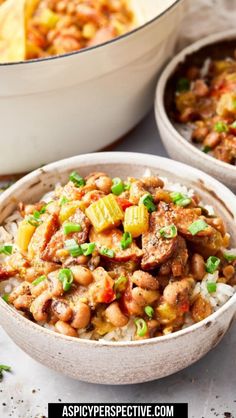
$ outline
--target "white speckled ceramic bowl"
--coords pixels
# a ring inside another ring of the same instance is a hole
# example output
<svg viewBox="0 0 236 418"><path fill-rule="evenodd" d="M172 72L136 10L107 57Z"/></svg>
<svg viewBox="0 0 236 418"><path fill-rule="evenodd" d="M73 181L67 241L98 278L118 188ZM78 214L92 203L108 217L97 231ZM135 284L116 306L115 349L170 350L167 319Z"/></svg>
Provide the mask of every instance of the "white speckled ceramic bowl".
<svg viewBox="0 0 236 418"><path fill-rule="evenodd" d="M201 63L208 57L210 57L211 50L214 50L215 57L225 57L227 53L227 43L229 48L235 48L236 40L236 30L231 30L224 32L215 34L200 40L189 46L183 50L173 58L164 70L159 80L156 91L155 108L156 121L158 126L163 144L170 156L175 159L192 165L205 171L224 183L229 187L236 191L236 167L221 161L211 156L204 153L199 149L183 137L173 124L167 113L168 104L171 100L171 94L170 90L172 77L180 66L187 60L192 63L192 59L197 60Z"/></svg>
<svg viewBox="0 0 236 418"><path fill-rule="evenodd" d="M79 380L104 384L126 384L143 382L163 377L186 367L199 359L218 343L231 325L235 314L236 306L236 293L228 302L215 313L199 323L170 335L141 341L113 343L114 342L82 340L64 336L47 329L43 328L20 315L2 300L0 300L0 323L12 339L28 354L45 365ZM202 172L181 163L159 157L143 154L113 152L83 155L60 161L44 167L28 175L4 192L0 197L0 223L14 210L18 201L34 201L51 189L56 182L67 182L68 174L73 170L78 170L83 175L87 174L92 171L106 171L112 176L142 176L146 168L150 168L154 174L159 174L192 187L201 195L204 200L215 207L219 215L223 217L233 238L232 245L236 243L235 221L236 217L236 199L232 192L215 180Z"/></svg>

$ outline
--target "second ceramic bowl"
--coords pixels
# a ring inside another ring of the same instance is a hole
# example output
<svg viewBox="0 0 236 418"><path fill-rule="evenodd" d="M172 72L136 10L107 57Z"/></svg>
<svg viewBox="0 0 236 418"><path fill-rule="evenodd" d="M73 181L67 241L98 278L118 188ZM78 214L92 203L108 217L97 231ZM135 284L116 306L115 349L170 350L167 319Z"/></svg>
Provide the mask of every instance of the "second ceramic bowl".
<svg viewBox="0 0 236 418"><path fill-rule="evenodd" d="M173 93L173 77L175 73L183 63L188 62L202 64L206 58L212 57L216 59L227 57L228 53L233 53L236 43L236 30L228 31L212 35L197 42L187 47L171 60L163 72L159 80L156 91L155 106L155 114L157 123L163 144L170 156L174 159L184 162L201 169L224 183L236 192L236 166L231 165L221 161L204 153L185 139L175 127L168 115L168 109L170 108L171 96Z"/></svg>

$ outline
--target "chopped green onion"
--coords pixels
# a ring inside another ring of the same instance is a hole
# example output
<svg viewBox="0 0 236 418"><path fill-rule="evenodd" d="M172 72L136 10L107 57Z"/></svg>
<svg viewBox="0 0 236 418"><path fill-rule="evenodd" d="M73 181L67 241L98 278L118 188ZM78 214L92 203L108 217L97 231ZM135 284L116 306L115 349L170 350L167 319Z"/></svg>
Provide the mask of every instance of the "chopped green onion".
<svg viewBox="0 0 236 418"><path fill-rule="evenodd" d="M70 255L74 257L77 257L83 254L83 252L80 245L77 243L75 239L70 239L72 240L66 240L65 243L65 248L68 252L69 250Z"/></svg>
<svg viewBox="0 0 236 418"><path fill-rule="evenodd" d="M62 282L63 286L63 290L65 291L69 291L73 282L73 275L71 270L66 268L62 269L61 269L58 276L59 280Z"/></svg>
<svg viewBox="0 0 236 418"><path fill-rule="evenodd" d="M132 243L132 236L130 232L125 232L122 237L120 244L122 249L124 250L128 248Z"/></svg>
<svg viewBox="0 0 236 418"><path fill-rule="evenodd" d="M144 309L144 310L146 314L149 318L152 318L154 314L154 310L153 307L149 306L146 306Z"/></svg>
<svg viewBox="0 0 236 418"><path fill-rule="evenodd" d="M126 289L126 285L128 281L128 279L124 276L120 276L119 278L115 280L114 286L114 290L115 292L118 291L124 291Z"/></svg>
<svg viewBox="0 0 236 418"><path fill-rule="evenodd" d="M63 231L65 235L67 235L74 232L80 232L82 229L81 225L79 224L74 223L70 222L66 222L63 226Z"/></svg>
<svg viewBox="0 0 236 418"><path fill-rule="evenodd" d="M62 196L59 202L59 205L62 206L70 201L66 198L67 197Z"/></svg>
<svg viewBox="0 0 236 418"><path fill-rule="evenodd" d="M41 213L41 212L36 210L36 211L33 212L33 217L38 220L40 219Z"/></svg>
<svg viewBox="0 0 236 418"><path fill-rule="evenodd" d="M9 302L9 294L7 293L2 295L2 299L7 303Z"/></svg>
<svg viewBox="0 0 236 418"><path fill-rule="evenodd" d="M229 250L229 251L223 253L224 258L229 262L235 261L236 259L236 252L234 253Z"/></svg>
<svg viewBox="0 0 236 418"><path fill-rule="evenodd" d="M146 208L147 208L149 212L153 212L156 211L156 206L153 200L153 196L150 194L148 193L146 194L141 197L139 202L146 206Z"/></svg>
<svg viewBox="0 0 236 418"><path fill-rule="evenodd" d="M206 145L206 146L203 147L202 150L204 153L209 153L211 151L211 147Z"/></svg>
<svg viewBox="0 0 236 418"><path fill-rule="evenodd" d="M112 193L118 196L119 195L125 190L123 181L121 179L117 177L118 178L113 178L112 182L112 186L111 189Z"/></svg>
<svg viewBox="0 0 236 418"><path fill-rule="evenodd" d="M137 330L137 334L140 338L141 337L145 336L148 330L147 325L144 319L141 318L137 318L139 319L134 320Z"/></svg>
<svg viewBox="0 0 236 418"><path fill-rule="evenodd" d="M173 224L168 226L167 226L160 229L160 231L159 231L161 236L165 238L169 239L173 238L177 236L177 229L175 225Z"/></svg>
<svg viewBox="0 0 236 418"><path fill-rule="evenodd" d="M11 370L11 367L6 365L0 365L0 379L4 378L3 377L3 371L8 372L12 371Z"/></svg>
<svg viewBox="0 0 236 418"><path fill-rule="evenodd" d="M40 214L44 214L46 211L48 205L54 201L50 201L52 202L49 202L42 207L39 212Z"/></svg>
<svg viewBox="0 0 236 418"><path fill-rule="evenodd" d="M75 171L74 171L70 174L69 178L76 186L77 187L81 187L85 185L86 184L84 179Z"/></svg>
<svg viewBox="0 0 236 418"><path fill-rule="evenodd" d="M47 279L47 276L45 275L41 275L41 276L34 280L32 283L33 286L36 286L43 281Z"/></svg>
<svg viewBox="0 0 236 418"><path fill-rule="evenodd" d="M111 249L109 249L105 247L101 247L100 251L99 249L100 254L110 258L114 258L115 254L115 252Z"/></svg>
<svg viewBox="0 0 236 418"><path fill-rule="evenodd" d="M219 258L214 256L210 256L207 260L206 265L206 271L209 273L213 274L218 268L220 264L220 260Z"/></svg>
<svg viewBox="0 0 236 418"><path fill-rule="evenodd" d="M183 77L181 78L177 81L176 91L179 92L184 92L189 90L190 88L190 81L186 78Z"/></svg>
<svg viewBox="0 0 236 418"><path fill-rule="evenodd" d="M205 221L201 219L198 220L194 222L188 227L188 231L193 235L195 235L199 232L204 230L208 228L208 224Z"/></svg>
<svg viewBox="0 0 236 418"><path fill-rule="evenodd" d="M214 282L208 282L207 285L207 289L209 293L213 293L216 292L217 286L218 285Z"/></svg>
<svg viewBox="0 0 236 418"><path fill-rule="evenodd" d="M171 199L173 203L179 206L183 207L188 206L191 202L192 201L189 197L178 192L174 192L170 194Z"/></svg>
<svg viewBox="0 0 236 418"><path fill-rule="evenodd" d="M37 211L35 211L33 215L28 215L26 219L29 224L35 227L38 227L42 222L40 218L40 213ZM37 216L34 216L35 215Z"/></svg>
<svg viewBox="0 0 236 418"><path fill-rule="evenodd" d="M234 121L230 126L231 128L236 129L236 121Z"/></svg>
<svg viewBox="0 0 236 418"><path fill-rule="evenodd" d="M85 244L81 244L81 247L80 245L83 255L87 256L92 254L96 247L96 244L94 243L83 243Z"/></svg>
<svg viewBox="0 0 236 418"><path fill-rule="evenodd" d="M125 182L124 183L124 191L129 191L131 187L131 183L127 181Z"/></svg>
<svg viewBox="0 0 236 418"><path fill-rule="evenodd" d="M222 121L218 121L214 126L214 130L219 133L228 132L228 127L226 123Z"/></svg>
<svg viewBox="0 0 236 418"><path fill-rule="evenodd" d="M11 255L13 251L13 245L4 245L0 247L0 254Z"/></svg>

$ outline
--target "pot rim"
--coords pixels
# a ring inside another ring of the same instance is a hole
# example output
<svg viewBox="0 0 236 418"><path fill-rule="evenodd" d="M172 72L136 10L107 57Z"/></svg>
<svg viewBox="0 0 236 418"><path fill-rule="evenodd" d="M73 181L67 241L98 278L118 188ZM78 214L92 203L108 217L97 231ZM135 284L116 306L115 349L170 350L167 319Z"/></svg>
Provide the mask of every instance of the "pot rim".
<svg viewBox="0 0 236 418"><path fill-rule="evenodd" d="M186 57L198 51L205 46L229 39L236 38L236 29L231 29L210 35L193 43L185 48L172 59L165 68L160 77L156 87L154 108L156 121L158 126L159 119L165 125L165 129L171 134L174 140L186 148L191 153L195 154L196 158L205 160L207 162L216 170L223 170L232 176L236 176L236 167L225 162L219 160L203 152L185 139L178 131L171 122L165 109L164 98L167 83L169 79L175 71L178 65L184 61Z"/></svg>
<svg viewBox="0 0 236 418"><path fill-rule="evenodd" d="M198 169L192 167L180 162L166 158L149 154L128 152L101 152L99 153L83 154L51 163L28 174L11 186L0 195L0 205L10 198L19 188L22 189L28 185L33 184L38 177L43 174L49 174L56 171L63 172L79 164L84 167L94 164L130 164L158 169L158 167L163 170L168 171L173 175L173 172L185 172L186 176L188 172L195 177L196 181L203 180L210 187L215 186L215 190L221 193L221 199L226 203L230 204L230 208L233 212L234 217L236 220L236 196L228 188L212 177ZM91 345L95 347L103 347L107 346L111 347L130 347L146 345L151 345L168 341L191 333L201 328L208 327L235 304L236 307L236 292L230 299L215 312L200 322L168 335L137 341L120 341L116 342L101 340L97 341L77 338L66 336L41 326L24 317L17 311L0 298L0 318L4 315L4 311L15 320L27 324L31 327L32 331L45 333L55 339L63 340L77 344ZM169 167L171 161L172 167Z"/></svg>
<svg viewBox="0 0 236 418"><path fill-rule="evenodd" d="M26 60L12 62L0 63L0 68L9 66L28 65L33 63L42 62L46 62L54 60L61 59L76 55L88 53L91 51L98 49L104 46L109 45L113 43L117 43L121 40L126 38L144 29L163 17L166 14L176 7L180 3L186 0L174 0L173 4L172 4L166 9L162 12L150 20L126 33L120 36L113 38L110 40L103 43L76 51L70 52L71 53L60 54L52 56L42 58Z"/></svg>

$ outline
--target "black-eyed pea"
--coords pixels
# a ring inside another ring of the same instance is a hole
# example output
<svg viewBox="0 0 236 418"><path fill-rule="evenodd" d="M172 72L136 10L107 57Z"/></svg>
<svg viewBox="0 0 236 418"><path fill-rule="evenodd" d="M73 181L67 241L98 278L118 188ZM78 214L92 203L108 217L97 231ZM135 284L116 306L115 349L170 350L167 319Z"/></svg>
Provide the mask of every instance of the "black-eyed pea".
<svg viewBox="0 0 236 418"><path fill-rule="evenodd" d="M73 266L71 266L71 270L73 274L74 280L77 283L83 286L88 286L93 281L93 277L91 271L87 268L83 266L77 265Z"/></svg>
<svg viewBox="0 0 236 418"><path fill-rule="evenodd" d="M87 256L82 255L78 257L77 258L76 260L77 264L82 265L87 265L88 261L89 261L89 257Z"/></svg>
<svg viewBox="0 0 236 418"><path fill-rule="evenodd" d="M159 321L155 320L156 319L152 319L148 321L147 322L149 336L152 337L150 338L154 337L154 336L160 325Z"/></svg>
<svg viewBox="0 0 236 418"><path fill-rule="evenodd" d="M52 272L48 277L49 287L48 285L49 292L50 292L52 296L57 297L62 296L64 292L63 290L63 286L61 281L59 281L58 276L58 272Z"/></svg>
<svg viewBox="0 0 236 418"><path fill-rule="evenodd" d="M190 293L192 288L193 288L195 282L194 279L190 278L185 278L183 279L178 281L172 282L169 283L164 290L163 295L165 301L169 304L173 306L180 304L189 300Z"/></svg>
<svg viewBox="0 0 236 418"><path fill-rule="evenodd" d="M18 310L27 310L29 309L32 302L32 297L29 295L20 295L15 299L13 303L14 307Z"/></svg>
<svg viewBox="0 0 236 418"><path fill-rule="evenodd" d="M30 282L30 283L34 281L38 276L38 275L33 267L31 267L26 269L24 277L26 281Z"/></svg>
<svg viewBox="0 0 236 418"><path fill-rule="evenodd" d="M132 289L132 297L135 302L139 305L143 307L147 305L149 305L159 299L160 295L158 291L154 290L149 290L143 289L140 287L136 287Z"/></svg>
<svg viewBox="0 0 236 418"><path fill-rule="evenodd" d="M150 188L163 188L164 186L164 184L163 180L158 177L154 176L151 176L147 177L143 177L142 180L141 180L145 187Z"/></svg>
<svg viewBox="0 0 236 418"><path fill-rule="evenodd" d="M205 263L204 258L199 254L195 253L192 257L191 262L191 272L196 280L201 281L205 275L206 274Z"/></svg>
<svg viewBox="0 0 236 418"><path fill-rule="evenodd" d="M211 148L214 148L220 143L221 139L220 134L217 132L210 132L205 138L203 143L205 144L203 145Z"/></svg>
<svg viewBox="0 0 236 418"><path fill-rule="evenodd" d="M126 302L126 307L130 315L138 316L142 316L143 314L143 306L142 306L134 301L135 300L131 300L131 301Z"/></svg>
<svg viewBox="0 0 236 418"><path fill-rule="evenodd" d="M35 297L39 296L41 293L48 289L48 282L47 280L43 280L43 281L36 285L37 286L32 285L31 288L31 294Z"/></svg>
<svg viewBox="0 0 236 418"><path fill-rule="evenodd" d="M59 320L59 321L55 323L55 328L58 333L62 334L67 336L76 337L78 336L76 331L72 326L67 323L63 321Z"/></svg>
<svg viewBox="0 0 236 418"><path fill-rule="evenodd" d="M78 302L76 306L71 324L72 327L78 329L86 328L90 321L91 316L91 312L90 308L87 304L80 302Z"/></svg>
<svg viewBox="0 0 236 418"><path fill-rule="evenodd" d="M13 302L18 296L27 294L30 295L30 284L27 282L25 281L23 282L13 290L9 296L9 303L13 303Z"/></svg>
<svg viewBox="0 0 236 418"><path fill-rule="evenodd" d="M51 293L47 291L45 291L35 299L32 303L30 307L30 311L37 322L46 322L48 318L48 312L51 302Z"/></svg>
<svg viewBox="0 0 236 418"><path fill-rule="evenodd" d="M157 280L150 274L141 270L137 270L133 273L131 281L139 287L140 287L144 289L153 290L157 290L159 286L159 284Z"/></svg>
<svg viewBox="0 0 236 418"><path fill-rule="evenodd" d="M229 280L233 277L235 273L235 268L231 265L227 265L229 266L225 266L223 269L223 275L227 278L225 279Z"/></svg>
<svg viewBox="0 0 236 418"><path fill-rule="evenodd" d="M59 320L66 322L70 321L73 315L73 311L71 307L68 304L68 303L62 300L53 300L52 304L51 305L51 309L53 314L56 315Z"/></svg>
<svg viewBox="0 0 236 418"><path fill-rule="evenodd" d="M106 194L109 194L111 192L112 182L111 178L107 176L102 176L95 180L95 185L96 183L97 188Z"/></svg>
<svg viewBox="0 0 236 418"><path fill-rule="evenodd" d="M122 327L126 325L127 325L128 321L129 320L127 316L123 314L119 306L118 302L113 302L107 307L105 311L105 315L108 321L116 327Z"/></svg>

